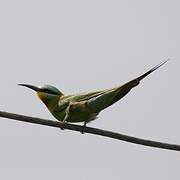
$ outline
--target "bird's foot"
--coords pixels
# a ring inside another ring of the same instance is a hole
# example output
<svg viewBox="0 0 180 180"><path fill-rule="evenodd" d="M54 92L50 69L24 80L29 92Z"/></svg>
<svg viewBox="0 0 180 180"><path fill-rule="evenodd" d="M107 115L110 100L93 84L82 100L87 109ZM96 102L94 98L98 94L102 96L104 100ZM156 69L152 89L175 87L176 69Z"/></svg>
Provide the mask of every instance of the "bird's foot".
<svg viewBox="0 0 180 180"><path fill-rule="evenodd" d="M82 134L85 134L84 130L84 126L81 132L80 130L81 135Z"/></svg>
<svg viewBox="0 0 180 180"><path fill-rule="evenodd" d="M84 122L84 125L82 126L82 130L80 131L82 135L83 134L86 133L84 131L86 127L87 122Z"/></svg>
<svg viewBox="0 0 180 180"><path fill-rule="evenodd" d="M61 122L60 125L60 129L63 130L65 129L66 123L67 122Z"/></svg>

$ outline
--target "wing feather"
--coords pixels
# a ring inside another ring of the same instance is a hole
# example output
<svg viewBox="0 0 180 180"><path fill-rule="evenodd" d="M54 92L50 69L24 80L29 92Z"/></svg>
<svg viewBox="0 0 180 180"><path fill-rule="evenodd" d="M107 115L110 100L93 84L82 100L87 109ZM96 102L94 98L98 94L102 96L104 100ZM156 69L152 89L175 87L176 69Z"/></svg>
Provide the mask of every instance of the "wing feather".
<svg viewBox="0 0 180 180"><path fill-rule="evenodd" d="M89 100L93 98L101 95L109 91L110 90L103 90L99 91L90 92L86 93L88 92L84 93L70 95L66 97L64 97L72 101L79 102Z"/></svg>

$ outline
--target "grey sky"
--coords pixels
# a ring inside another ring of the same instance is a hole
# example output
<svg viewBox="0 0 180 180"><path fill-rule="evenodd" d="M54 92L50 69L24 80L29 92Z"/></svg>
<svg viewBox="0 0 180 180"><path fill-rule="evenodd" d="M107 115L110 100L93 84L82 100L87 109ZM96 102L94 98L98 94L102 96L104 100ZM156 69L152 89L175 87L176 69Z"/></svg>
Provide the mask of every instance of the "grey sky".
<svg viewBox="0 0 180 180"><path fill-rule="evenodd" d="M72 93L112 87L123 83L143 73L153 66L168 58L173 59L151 75L121 101L101 113L96 121L89 124L91 126L110 130L148 139L180 144L179 97L180 88L179 83L180 74L179 70L180 24L179 18L180 14L179 10L180 4L178 0L153 0L149 1L135 0L109 1L105 0L87 1L80 0L52 1L13 1L0 1L0 60L1 64L0 79L1 84L0 103L0 110L53 119L51 115L45 107L30 90L17 86L18 83L30 83L35 85L48 84L54 85L66 93ZM100 179L106 180L113 179L140 179L144 180L161 179L165 180L174 179L179 179L180 156L178 152L157 149L135 145L102 137L68 131L62 131L58 129L8 120L0 118L0 179L7 180L41 179L45 180L52 179L77 179L81 180Z"/></svg>

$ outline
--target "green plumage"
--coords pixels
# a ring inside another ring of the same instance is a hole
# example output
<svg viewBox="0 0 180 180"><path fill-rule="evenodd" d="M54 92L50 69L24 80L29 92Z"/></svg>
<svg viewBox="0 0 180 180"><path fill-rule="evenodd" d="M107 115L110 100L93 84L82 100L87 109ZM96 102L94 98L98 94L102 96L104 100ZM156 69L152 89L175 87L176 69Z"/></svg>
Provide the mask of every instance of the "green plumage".
<svg viewBox="0 0 180 180"><path fill-rule="evenodd" d="M21 84L19 85L25 86L32 89L36 91L41 100L42 100L54 117L60 121L65 122L84 122L85 124L95 119L100 112L106 108L110 106L121 99L122 98L133 88L139 84L141 80L161 66L167 62L168 61L165 61L156 66L144 74L128 82L121 86L110 89L92 92L88 93L84 93L71 95L65 95L56 88L52 86L48 85L46 85L42 87L37 87L30 85L25 84Z"/></svg>

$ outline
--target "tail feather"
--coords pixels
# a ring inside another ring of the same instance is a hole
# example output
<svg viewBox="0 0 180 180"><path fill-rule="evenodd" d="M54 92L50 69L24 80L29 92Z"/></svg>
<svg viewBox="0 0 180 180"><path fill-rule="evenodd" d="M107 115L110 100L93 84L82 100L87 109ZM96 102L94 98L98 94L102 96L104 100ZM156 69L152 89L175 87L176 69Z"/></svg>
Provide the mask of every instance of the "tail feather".
<svg viewBox="0 0 180 180"><path fill-rule="evenodd" d="M139 81L140 81L150 74L157 69L163 65L168 61L170 60L168 59L164 61L154 67L150 70L145 73L137 78L135 78Z"/></svg>
<svg viewBox="0 0 180 180"><path fill-rule="evenodd" d="M99 112L104 109L110 106L121 99L122 98L127 94L128 94L131 89L139 84L141 80L145 78L148 75L157 69L168 61L169 60L167 60L157 65L153 68L144 74L128 82L121 86L106 91L101 94L99 94L96 96L87 100L88 102L88 106L91 108L89 109L96 111L94 112Z"/></svg>

